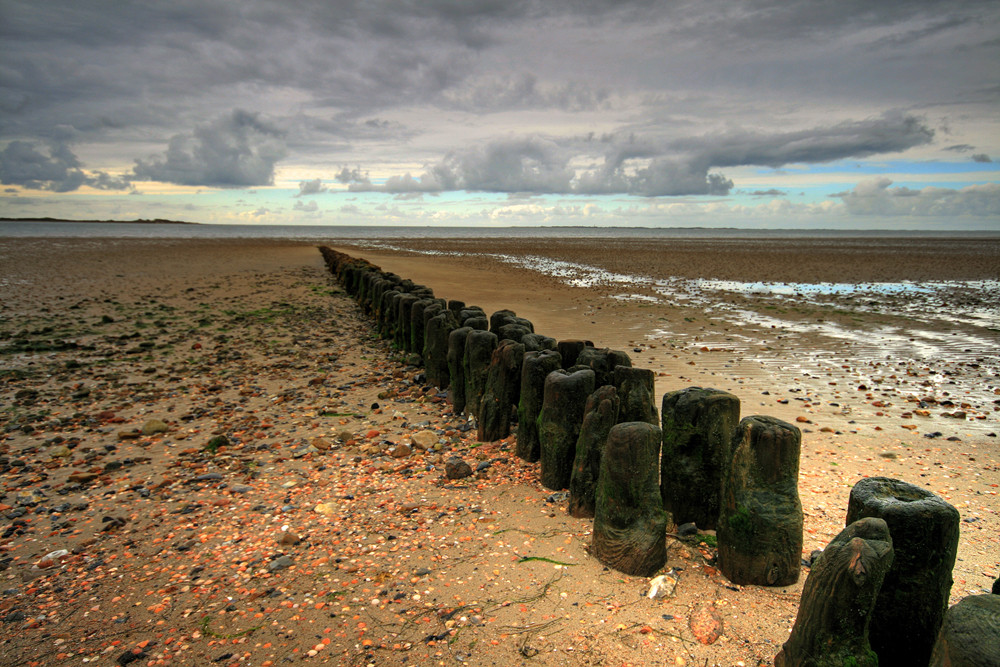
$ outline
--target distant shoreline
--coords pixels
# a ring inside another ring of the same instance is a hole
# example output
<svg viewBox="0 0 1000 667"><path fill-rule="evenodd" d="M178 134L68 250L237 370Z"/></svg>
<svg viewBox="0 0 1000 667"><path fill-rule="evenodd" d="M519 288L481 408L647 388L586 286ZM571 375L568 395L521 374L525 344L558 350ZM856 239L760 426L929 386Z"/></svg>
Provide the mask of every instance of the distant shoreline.
<svg viewBox="0 0 1000 667"><path fill-rule="evenodd" d="M197 225L201 223L163 219L145 219L123 220L96 220L66 219L47 217L13 218L2 217L0 222L19 222L23 223L38 222L48 223L51 222L68 223L121 224L167 224L190 225Z"/></svg>

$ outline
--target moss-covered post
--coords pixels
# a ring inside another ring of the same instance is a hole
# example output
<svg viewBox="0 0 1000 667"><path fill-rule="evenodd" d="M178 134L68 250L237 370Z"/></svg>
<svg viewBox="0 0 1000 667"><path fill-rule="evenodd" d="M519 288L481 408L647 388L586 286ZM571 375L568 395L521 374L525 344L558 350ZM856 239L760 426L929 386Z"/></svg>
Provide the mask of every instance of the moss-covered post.
<svg viewBox="0 0 1000 667"><path fill-rule="evenodd" d="M425 344L423 350L424 363L428 383L441 389L447 388L450 381L450 375L448 363L448 346L450 333L459 327L451 310L443 309L434 316L427 320L425 334Z"/></svg>
<svg viewBox="0 0 1000 667"><path fill-rule="evenodd" d="M966 597L950 608L946 613L931 656L930 667L975 667L1000 665L1000 594L984 594Z"/></svg>
<svg viewBox="0 0 1000 667"><path fill-rule="evenodd" d="M878 667L879 660L869 643L869 626L875 601L893 559L893 545L889 529L883 519L867 518L851 524L833 538L814 565L805 583L796 619L789 638L775 658L775 667Z"/></svg>
<svg viewBox="0 0 1000 667"><path fill-rule="evenodd" d="M596 373L596 386L614 385L613 371L618 366L631 366L631 360L625 351L612 350L607 348L584 347L580 352L576 359L575 365L588 367Z"/></svg>
<svg viewBox="0 0 1000 667"><path fill-rule="evenodd" d="M404 294L397 303L398 311L394 331L394 341L398 349L410 352L420 352L411 348L410 329L410 322L412 309L412 305L419 300L419 297L413 294Z"/></svg>
<svg viewBox="0 0 1000 667"><path fill-rule="evenodd" d="M803 514L798 492L798 477L801 443L801 433L797 427L772 417L754 416L741 420L733 448L733 456L724 481L722 503L717 529L719 570L734 583L776 586L791 585L797 581L800 573L803 538Z"/></svg>
<svg viewBox="0 0 1000 667"><path fill-rule="evenodd" d="M407 348L411 352L422 355L424 340L424 309L434 303L434 299L421 298L411 304L410 309L410 319L404 324L407 328L407 334L409 338Z"/></svg>
<svg viewBox="0 0 1000 667"><path fill-rule="evenodd" d="M666 563L666 530L671 517L663 509L659 491L657 463L661 444L660 428L646 422L629 422L615 425L610 431L601 464L595 498L595 514L591 552L596 558L609 567L632 576L650 577Z"/></svg>
<svg viewBox="0 0 1000 667"><path fill-rule="evenodd" d="M853 487L849 497L847 519L848 524L863 517L877 517L885 520L892 535L895 557L877 600L871 626L871 645L878 655L881 667L898 667L927 664L948 604L959 535L960 515L954 507L928 490L899 480L881 477L862 479Z"/></svg>
<svg viewBox="0 0 1000 667"><path fill-rule="evenodd" d="M559 341L558 340L556 349L560 353L564 369L568 369L576 365L577 358L584 348L588 346L588 342L583 340L572 339ZM589 346L594 347L591 343Z"/></svg>
<svg viewBox="0 0 1000 667"><path fill-rule="evenodd" d="M664 507L679 524L692 522L702 529L715 529L718 518L723 476L730 463L732 442L739 422L740 401L734 394L710 388L692 387L663 395L661 410L663 445L661 461L661 489Z"/></svg>
<svg viewBox="0 0 1000 667"><path fill-rule="evenodd" d="M620 402L618 422L643 421L659 426L660 421L655 404L655 375L652 370L625 366L615 366L613 373L613 383L617 390Z"/></svg>
<svg viewBox="0 0 1000 667"><path fill-rule="evenodd" d="M561 367L561 359L557 351L551 350L526 352L523 361L521 376L520 396L518 410L518 419L516 453L519 458L529 462L537 462L540 457L540 444L537 419L542 407L545 380L549 373Z"/></svg>
<svg viewBox="0 0 1000 667"><path fill-rule="evenodd" d="M448 338L447 361L449 377L448 392L448 398L452 405L455 414L461 414L465 411L466 401L466 386L463 361L465 354L465 345L468 334L473 330L469 327L460 327L451 331Z"/></svg>
<svg viewBox="0 0 1000 667"><path fill-rule="evenodd" d="M474 329L466 338L465 355L463 359L463 368L466 385L465 397L466 401L466 412L471 415L478 415L481 399L485 388L487 376L493 353L497 346L498 340L495 334L485 330Z"/></svg>
<svg viewBox="0 0 1000 667"><path fill-rule="evenodd" d="M595 388L595 374L590 369L581 369L571 373L560 369L549 373L544 383L542 408L538 417L538 429L540 444L540 482L547 488L553 490L566 489L570 483L576 447L587 399Z"/></svg>
<svg viewBox="0 0 1000 667"><path fill-rule="evenodd" d="M490 442L506 438L511 433L511 417L518 404L520 387L521 366L525 352L523 344L510 340L501 340L493 353L483 394L480 402L477 420L478 429L477 438L484 442Z"/></svg>
<svg viewBox="0 0 1000 667"><path fill-rule="evenodd" d="M582 518L594 517L595 512L595 495L602 457L611 428L618 422L619 400L617 391L613 386L605 385L598 388L588 397L577 443L569 488L569 500L568 511L571 516Z"/></svg>

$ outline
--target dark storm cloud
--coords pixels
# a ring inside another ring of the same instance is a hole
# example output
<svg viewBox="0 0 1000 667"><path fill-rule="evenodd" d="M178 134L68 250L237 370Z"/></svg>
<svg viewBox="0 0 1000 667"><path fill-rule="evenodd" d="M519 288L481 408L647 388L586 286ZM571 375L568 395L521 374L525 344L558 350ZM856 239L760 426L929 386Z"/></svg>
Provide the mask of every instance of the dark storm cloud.
<svg viewBox="0 0 1000 667"><path fill-rule="evenodd" d="M931 142L935 133L919 117L888 114L879 118L841 123L827 128L817 128L785 133L732 132L721 135L673 142L673 147L682 150L691 150L701 153L709 164L718 167L749 165L776 167L792 163L822 163L847 158L861 158L879 154L899 152Z"/></svg>
<svg viewBox="0 0 1000 667"><path fill-rule="evenodd" d="M354 184L350 189L390 192L436 192L455 189L494 192L525 192L559 194L630 194L643 196L728 195L734 182L711 169L752 165L774 167L795 163L818 163L901 151L931 142L934 133L919 118L892 113L879 118L785 133L737 131L668 142L647 141L630 134L622 137L607 137L597 144L605 150L601 167L575 170L569 164L593 143L588 140L573 142L557 141L533 137L506 139L451 154L417 178L409 174L388 179L384 185Z"/></svg>
<svg viewBox="0 0 1000 667"><path fill-rule="evenodd" d="M186 185L198 185L228 187L241 187L272 184L275 163L287 153L282 130L258 114L235 109L232 113L195 128L192 133L177 135L171 138L165 154L137 160L134 169L134 178L138 180L151 180Z"/></svg>
<svg viewBox="0 0 1000 667"><path fill-rule="evenodd" d="M633 0L342 0L331 4L306 0L125 2L62 0L0 0L0 147L4 150L3 183L58 190L126 186L107 171L88 171L74 155L102 154L131 178L198 186L245 187L271 184L278 166L308 167L354 189L418 194L457 190L568 194L723 195L735 186L721 171L745 165L775 166L891 154L929 144L939 123L900 114L880 115L886 109L926 109L975 100L966 116L973 127L995 111L998 3L979 0L920 0L817 2L812 0L676 3ZM951 150L992 150L993 144L967 134L953 137ZM402 174L399 165L428 164L419 174ZM605 140L587 143L576 138L592 130Z"/></svg>
<svg viewBox="0 0 1000 667"><path fill-rule="evenodd" d="M978 153L980 154L975 154L971 156L973 161L983 163L990 163L993 161L987 154L983 153Z"/></svg>
<svg viewBox="0 0 1000 667"><path fill-rule="evenodd" d="M56 192L69 192L74 191L85 185L99 189L112 190L122 190L131 187L127 181L99 171L85 172L80 161L68 146L56 143L50 144L45 151L38 149L34 144L23 141L12 141L0 153L0 183Z"/></svg>

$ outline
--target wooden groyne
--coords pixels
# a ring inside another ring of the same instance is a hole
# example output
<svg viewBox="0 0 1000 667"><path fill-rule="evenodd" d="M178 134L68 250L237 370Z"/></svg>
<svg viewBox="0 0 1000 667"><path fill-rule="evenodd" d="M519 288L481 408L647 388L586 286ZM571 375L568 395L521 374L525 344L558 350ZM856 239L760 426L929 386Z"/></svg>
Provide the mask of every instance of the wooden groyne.
<svg viewBox="0 0 1000 667"><path fill-rule="evenodd" d="M736 584L786 587L799 579L802 564L803 514L798 492L801 431L795 426L769 416L740 416L740 400L730 393L694 386L664 394L658 414L651 370L633 368L629 354L582 340L557 340L535 330L534 323L507 309L488 314L480 307L436 296L431 288L385 271L369 262L326 247L319 248L330 271L373 322L377 333L424 370L427 383L447 392L453 411L474 417L481 442L516 436L516 455L528 462L540 461L540 483L554 491L567 490L567 510L577 517L594 517L592 555L610 567L636 576L652 576L666 564L666 538L672 526L716 531L720 571ZM875 484L865 479L854 488L847 526L813 565L793 631L777 660L782 665L871 664L929 664L932 650L945 657L957 655L955 647L935 648L934 639L942 625L953 634L982 621L991 604L965 605L959 617L944 622L958 533L958 512L938 497L894 479ZM935 510L935 535L922 536L905 511L915 499ZM933 599L919 607L908 602L916 576L923 591L934 590ZM920 641L907 636L905 629L919 627ZM987 652L1000 632L984 637ZM934 568L916 556L933 554ZM915 612L923 619L917 624L904 620Z"/></svg>

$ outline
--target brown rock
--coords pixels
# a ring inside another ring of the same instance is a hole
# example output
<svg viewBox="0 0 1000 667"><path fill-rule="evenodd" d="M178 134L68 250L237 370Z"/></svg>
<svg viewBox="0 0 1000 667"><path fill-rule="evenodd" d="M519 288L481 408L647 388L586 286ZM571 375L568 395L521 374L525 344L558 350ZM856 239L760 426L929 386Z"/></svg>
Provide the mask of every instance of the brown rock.
<svg viewBox="0 0 1000 667"><path fill-rule="evenodd" d="M331 447L331 443L327 440L320 437L312 439L311 444L312 446L321 451L328 451Z"/></svg>
<svg viewBox="0 0 1000 667"><path fill-rule="evenodd" d="M169 431L169 426L161 420L155 419L146 421L142 428L142 435L152 435Z"/></svg>
<svg viewBox="0 0 1000 667"><path fill-rule="evenodd" d="M398 444L390 450L390 455L395 458L404 458L410 456L412 452L411 446L404 444Z"/></svg>
<svg viewBox="0 0 1000 667"><path fill-rule="evenodd" d="M98 478L97 473L87 472L75 472L70 474L67 480L70 483L78 483L83 484L91 482Z"/></svg>
<svg viewBox="0 0 1000 667"><path fill-rule="evenodd" d="M456 457L448 460L445 465L445 472L448 479L460 479L471 476L474 473L468 463Z"/></svg>
<svg viewBox="0 0 1000 667"><path fill-rule="evenodd" d="M718 640L723 633L723 619L712 603L704 603L696 607L689 618L689 627L697 640L702 644L709 645Z"/></svg>
<svg viewBox="0 0 1000 667"><path fill-rule="evenodd" d="M411 435L411 444L418 449L425 450L431 450L438 441L438 436L436 432L432 430L423 430Z"/></svg>
<svg viewBox="0 0 1000 667"><path fill-rule="evenodd" d="M289 531L282 531L282 535L279 541L281 545L295 545L301 543L301 538L293 532Z"/></svg>

